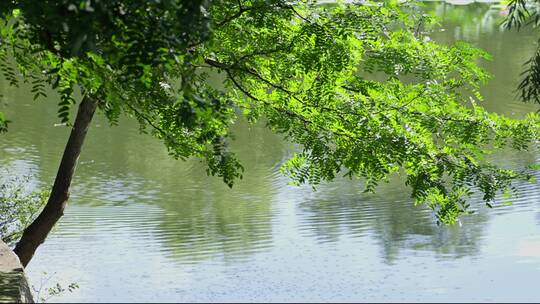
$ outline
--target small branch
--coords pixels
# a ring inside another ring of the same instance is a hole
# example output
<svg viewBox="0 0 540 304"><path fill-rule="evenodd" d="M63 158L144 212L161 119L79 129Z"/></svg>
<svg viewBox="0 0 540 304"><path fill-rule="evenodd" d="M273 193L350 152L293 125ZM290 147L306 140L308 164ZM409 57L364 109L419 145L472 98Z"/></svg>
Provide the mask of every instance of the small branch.
<svg viewBox="0 0 540 304"><path fill-rule="evenodd" d="M216 25L220 27L240 17L245 13L255 9L259 8L261 7L252 7L254 6L248 7L243 7L240 2L239 8L238 12L233 15L232 15L217 23Z"/></svg>
<svg viewBox="0 0 540 304"><path fill-rule="evenodd" d="M240 84L234 77L229 69L224 69L224 70L229 78L238 89L244 94L248 97L256 101L261 102L267 106L273 108L278 111L286 114L290 117L296 118L302 121L302 122L306 128L307 132L309 132L308 127L312 122L306 118L298 114L287 109L276 107L270 103L262 100L258 98L253 95ZM339 135L347 137L355 141L357 138L353 137L349 134L337 131L326 130L335 135Z"/></svg>
<svg viewBox="0 0 540 304"><path fill-rule="evenodd" d="M283 5L280 7L285 8L291 10L293 13L301 19L311 24L313 22L307 18L303 16L295 9L293 5L287 4L289 5Z"/></svg>
<svg viewBox="0 0 540 304"><path fill-rule="evenodd" d="M163 136L167 138L176 144L178 144L178 143L174 137L158 126L154 124L150 118L143 114L130 104L126 102L127 107L131 109L137 116L141 118L148 123L148 125L158 132ZM191 152L194 154L200 153L200 151L193 149L190 148Z"/></svg>

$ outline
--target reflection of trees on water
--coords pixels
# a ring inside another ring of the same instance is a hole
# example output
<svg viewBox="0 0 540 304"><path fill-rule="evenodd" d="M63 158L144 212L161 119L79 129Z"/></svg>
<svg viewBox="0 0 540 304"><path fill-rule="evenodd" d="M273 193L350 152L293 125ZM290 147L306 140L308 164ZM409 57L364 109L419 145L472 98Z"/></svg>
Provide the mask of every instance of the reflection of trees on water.
<svg viewBox="0 0 540 304"><path fill-rule="evenodd" d="M391 263L397 259L403 250L408 250L432 252L441 259L453 259L468 256L474 256L480 254L481 241L488 218L486 214L482 214L462 218L462 226L437 226L432 215L413 207L411 203L403 201L401 202L389 203L381 202L384 220L375 222L371 232L380 241L382 252L386 262ZM401 208L394 205L401 204Z"/></svg>
<svg viewBox="0 0 540 304"><path fill-rule="evenodd" d="M397 259L403 250L432 251L442 258L455 258L478 254L483 228L487 220L486 215L478 215L464 219L461 227L436 226L434 216L422 206L415 207L410 201L407 189L399 185L397 180L378 187L379 195L359 193L359 187L352 182L344 182L337 186L329 186L319 190L320 194L311 200L303 202L300 206L300 215L306 223L303 228L307 233L317 238L322 242L337 241L341 236L356 237L370 237L376 240L381 247L383 257L388 264ZM351 195L342 195L349 192Z"/></svg>
<svg viewBox="0 0 540 304"><path fill-rule="evenodd" d="M366 238L371 238L380 245L382 256L386 263L392 263L402 256L410 255L410 250L415 254L434 253L438 259L451 259L479 255L488 222L493 217L518 210L529 210L540 207L540 189L539 184L522 181L516 182L517 196L510 198L499 195L493 209L487 209L479 195L471 197L470 201L475 214L460 217L460 224L455 226L437 226L433 214L423 206L414 206L409 196L410 191L397 176L378 186L376 194L366 194L361 192L363 186L357 181L342 180L324 185L310 197L302 197L297 214L301 219L301 228L304 233L322 243L329 242L337 242L344 238L348 241L356 239L360 242ZM539 151L533 149L529 152L518 152L507 149L492 156L501 167L518 169L539 162ZM540 171L535 171L534 175L540 182ZM506 201L512 201L512 205L497 204ZM540 212L537 216L540 226Z"/></svg>
<svg viewBox="0 0 540 304"><path fill-rule="evenodd" d="M232 147L246 168L244 179L230 189L218 178L208 178L204 172L204 167L197 164L179 178L176 171L168 173L157 170L169 178L159 179L160 194L155 203L165 211L157 230L164 234L156 237L161 238L168 254L186 262L202 260L217 255L227 259L243 258L272 245L272 228L274 215L272 204L275 188L272 182L272 167L281 160L283 145L279 138L259 126L248 131L244 121L235 129L237 141Z"/></svg>
<svg viewBox="0 0 540 304"><path fill-rule="evenodd" d="M272 210L268 201L228 201L219 199L215 200L197 201L180 204L161 205L168 213L160 219L157 237L161 239L166 250L166 254L186 262L195 262L215 256L222 256L226 259L240 259L268 247L272 246Z"/></svg>
<svg viewBox="0 0 540 304"><path fill-rule="evenodd" d="M219 255L229 258L246 256L261 248L271 246L273 211L271 205L273 195L272 174L275 165L281 161L284 147L280 138L261 126L249 127L241 120L233 129L236 139L231 145L246 168L245 176L231 191L219 178L206 176L205 166L195 159L177 161L168 156L161 142L149 136L140 135L134 122L125 119L118 127L109 127L102 118L98 117L89 133L74 182L70 204L81 206L79 211L75 208L68 208L66 217L60 225L70 237L87 233L101 233L109 225L114 238L120 237L114 233L118 227L122 232L131 231L128 236L139 240L150 238L159 240L166 254L192 261ZM55 112L49 113L51 100L34 102L26 89L8 90L6 97L17 101L10 104L8 112L14 121L8 133L3 135L0 144L1 168L24 171L32 168L44 184L48 184L54 175L67 137L67 128L53 126L57 121ZM16 166L22 160L28 160L28 166ZM101 208L87 209L92 206ZM156 207L162 210L156 213Z"/></svg>
<svg viewBox="0 0 540 304"><path fill-rule="evenodd" d="M119 192L130 196L117 200L135 203L149 203L162 209L161 215L153 220L157 226L146 236L159 240L166 256L171 256L184 262L194 262L221 255L224 259L243 258L272 245L272 226L273 210L271 205L275 186L272 183L272 167L279 162L283 154L283 145L279 138L260 126L248 129L242 120L234 129L236 141L232 143L232 149L236 152L246 169L243 179L230 189L218 178L206 176L204 165L194 159L185 162L172 160L163 150L159 142L149 139L143 151L133 152L142 142L128 138L124 143L116 142L123 137L119 134L110 137L111 141L93 146L110 145L112 150L125 152L123 161L119 163L120 168L108 169L99 163L86 171L88 183L95 174L101 174L105 177L92 187L92 194L104 203L109 191L101 191L116 182L122 187L116 187ZM127 178L123 180L113 173L124 170ZM109 155L102 158L108 161L114 156ZM134 183L137 187L124 187ZM81 184L82 189L87 184Z"/></svg>

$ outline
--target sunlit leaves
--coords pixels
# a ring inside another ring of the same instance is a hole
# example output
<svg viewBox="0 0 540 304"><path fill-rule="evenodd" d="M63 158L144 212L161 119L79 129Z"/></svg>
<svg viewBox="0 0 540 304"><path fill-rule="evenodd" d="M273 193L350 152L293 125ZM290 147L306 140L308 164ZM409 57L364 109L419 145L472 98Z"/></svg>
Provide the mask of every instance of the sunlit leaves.
<svg viewBox="0 0 540 304"><path fill-rule="evenodd" d="M9 120L6 119L4 114L1 111L0 113L0 133L2 133L7 132L8 128L8 126Z"/></svg>
<svg viewBox="0 0 540 304"><path fill-rule="evenodd" d="M492 143L499 147L509 144L516 149L524 150L538 139L539 117L533 114L520 122L487 112L477 104L479 87L490 77L475 64L478 59L489 57L486 53L463 43L447 46L435 44L417 31L414 22L389 17L403 16L394 8L381 9L376 6L355 6L323 8L298 5L294 10L293 22L277 23L272 30L252 26L248 18L237 18L225 28L214 33L222 41L221 48L212 48L212 57L221 63L212 66L226 71L232 79L229 86L252 101L245 105L249 113L262 112L273 129L286 135L289 139L302 145L303 150L285 163L282 169L296 184L306 183L313 184L331 180L343 169L346 176L364 177L366 191L374 191L378 183L403 168L414 199L434 210L441 222L453 223L459 215L467 211L466 199L475 188L482 191L487 202L492 202L498 192L511 188L511 182L518 178L528 179L526 174L497 168L484 160ZM252 45L247 37L256 37L258 42ZM280 41L283 49L276 49L274 41ZM267 48L274 51L265 53L258 50Z"/></svg>

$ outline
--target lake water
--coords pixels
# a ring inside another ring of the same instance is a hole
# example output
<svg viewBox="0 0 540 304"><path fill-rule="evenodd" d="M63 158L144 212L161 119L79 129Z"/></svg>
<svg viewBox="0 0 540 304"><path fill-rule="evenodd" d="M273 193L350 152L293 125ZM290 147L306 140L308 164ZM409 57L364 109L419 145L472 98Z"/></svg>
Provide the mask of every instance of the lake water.
<svg viewBox="0 0 540 304"><path fill-rule="evenodd" d="M74 182L71 200L64 217L27 268L30 278L36 288L77 282L81 288L50 300L66 302L243 301L540 301L540 184L521 183L514 205L486 209L476 200L477 214L461 218L460 226L438 227L432 215L426 208L412 206L408 190L398 178L380 186L376 194L363 194L361 182L342 180L320 186L316 192L306 187L291 186L279 172L279 167L295 147L260 126L248 128L242 122L235 128L237 139L234 148L247 169L243 179L231 191L217 178L208 177L198 160L176 161L168 157L161 143L137 132L136 124L126 119L117 127L109 127L103 117L98 117L89 135ZM483 90L487 109L518 117L539 107L516 101L514 92L523 63L535 50L536 34L528 32L502 32L499 27L501 11L486 4L454 6L438 2L429 4L426 8L444 18L440 29L432 38L444 42L465 40L490 52L494 60L482 63L495 77ZM32 174L35 185L51 184L68 134L66 127L56 127L56 98L33 102L27 87L15 89L0 81L1 89L11 102L6 111L13 122L7 135L0 136L0 167L16 174ZM521 166L540 161L540 151L530 153L502 152L496 156L500 165Z"/></svg>

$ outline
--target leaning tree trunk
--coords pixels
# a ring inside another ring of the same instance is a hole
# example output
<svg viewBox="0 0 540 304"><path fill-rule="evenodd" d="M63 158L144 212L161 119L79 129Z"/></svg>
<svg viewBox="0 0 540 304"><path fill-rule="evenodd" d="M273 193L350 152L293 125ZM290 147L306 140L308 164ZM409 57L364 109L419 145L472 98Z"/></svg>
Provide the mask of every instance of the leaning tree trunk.
<svg viewBox="0 0 540 304"><path fill-rule="evenodd" d="M54 183L52 190L46 205L37 218L24 230L23 234L14 251L18 256L23 266L26 266L32 258L39 245L43 243L51 230L56 223L62 216L69 197L69 190L79 156L89 127L97 106L96 101L89 97L84 97L80 103L77 115L67 143L62 158Z"/></svg>

